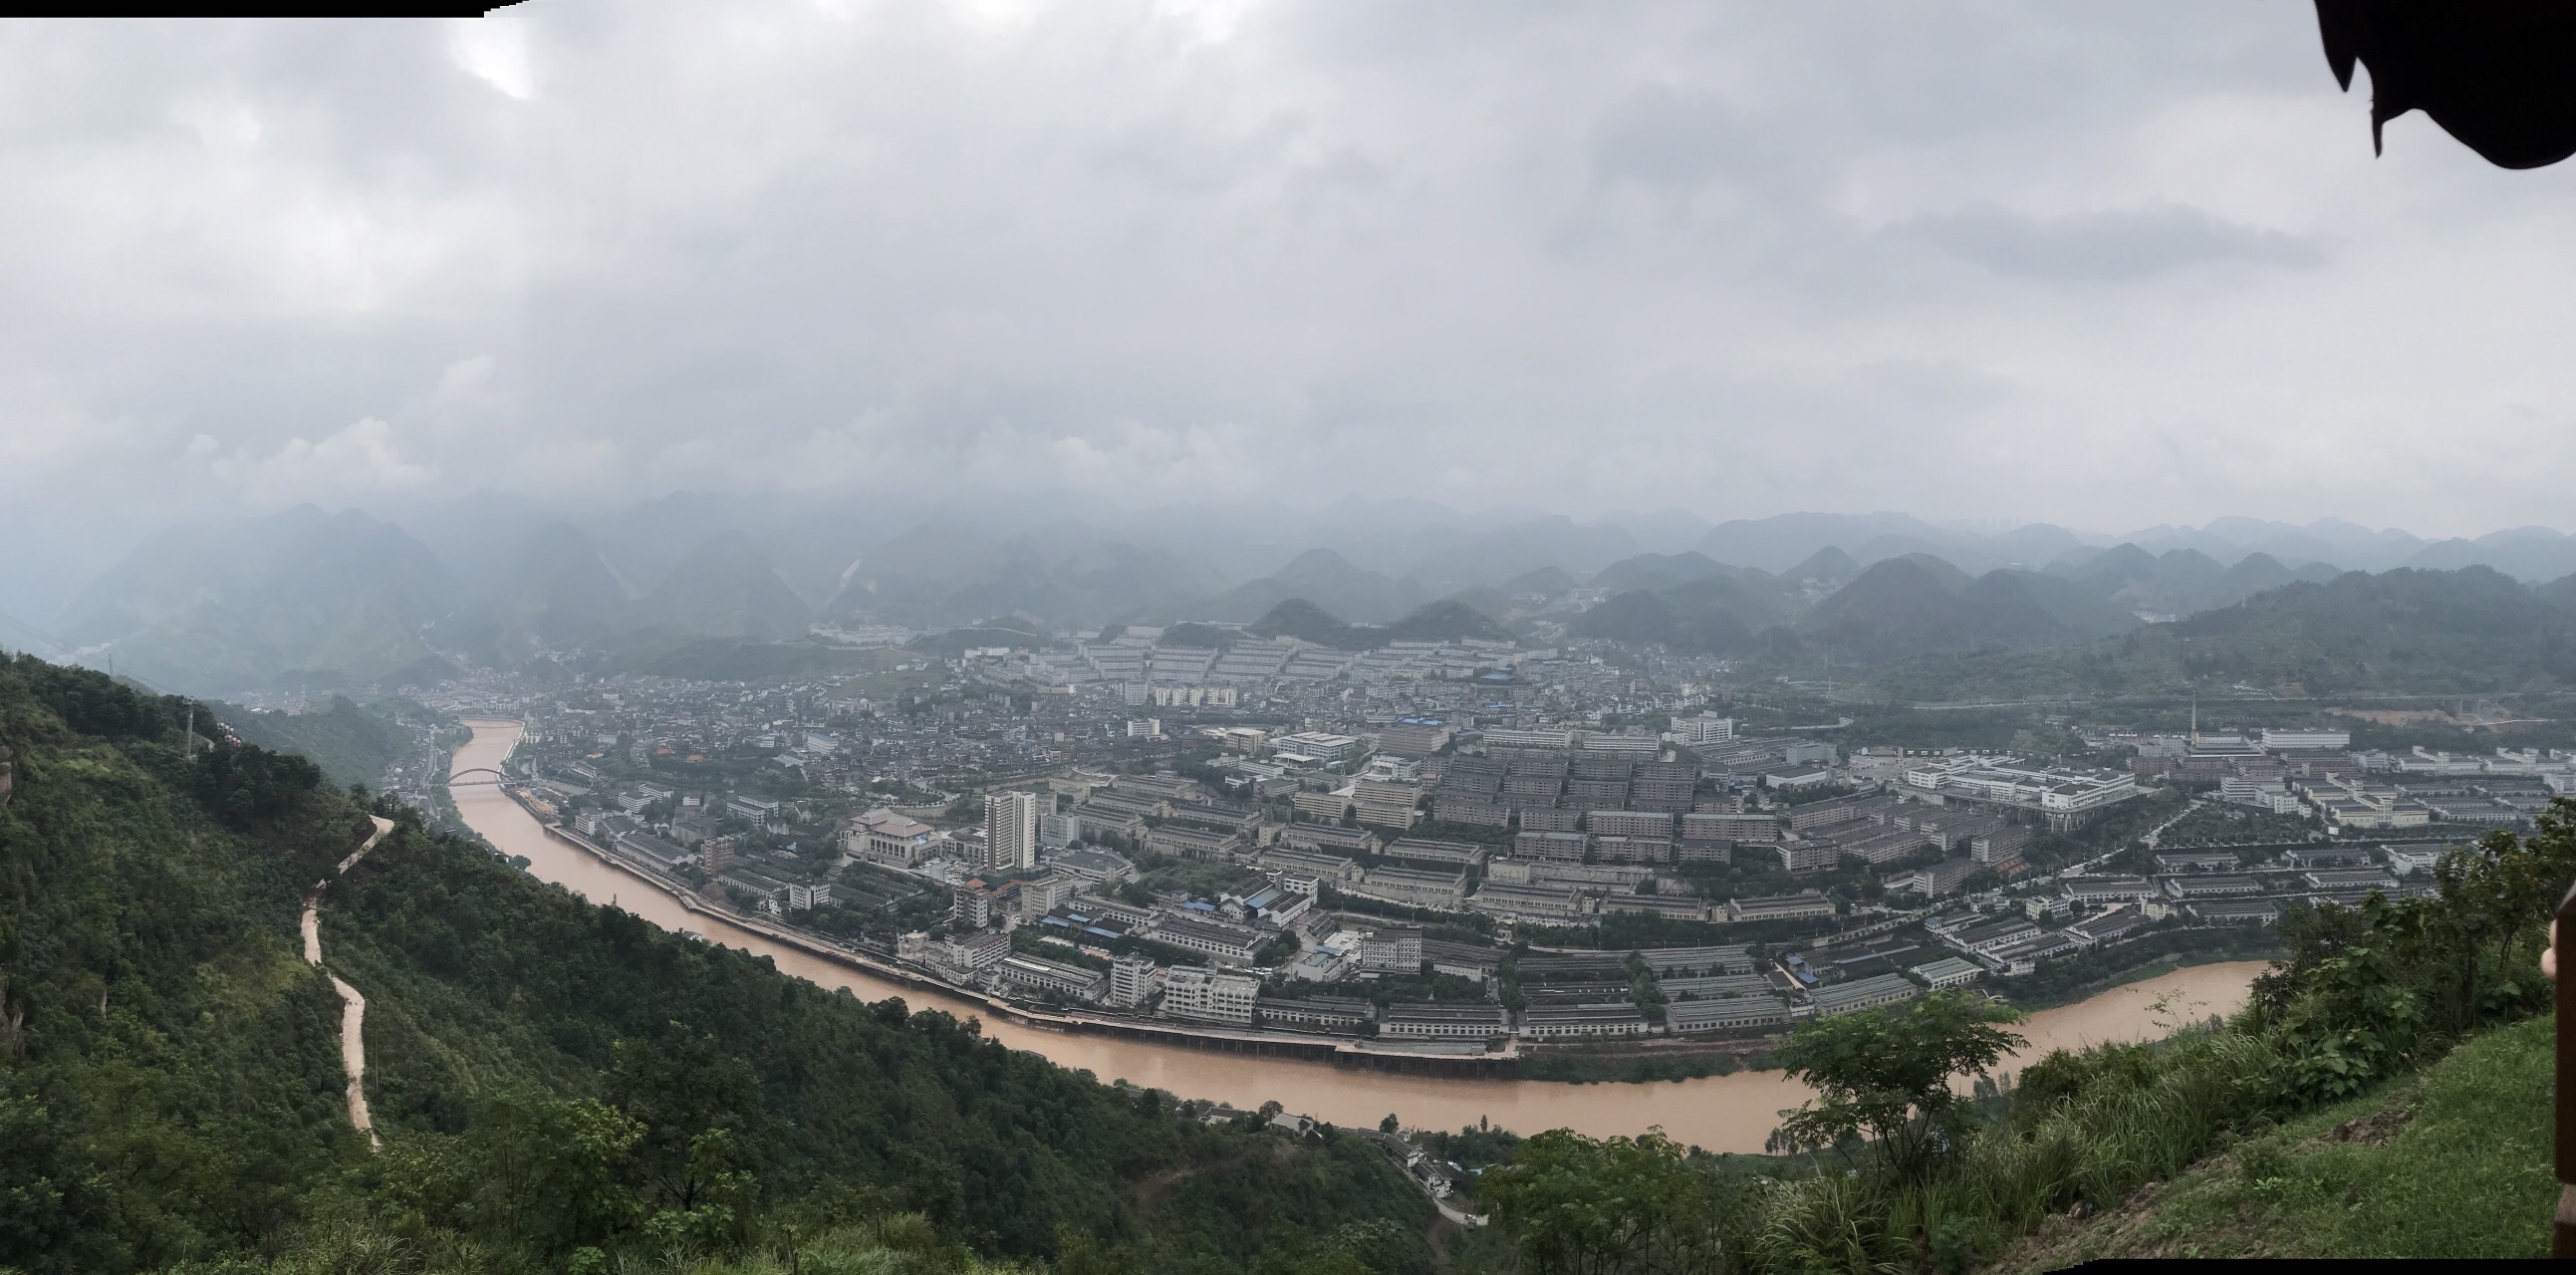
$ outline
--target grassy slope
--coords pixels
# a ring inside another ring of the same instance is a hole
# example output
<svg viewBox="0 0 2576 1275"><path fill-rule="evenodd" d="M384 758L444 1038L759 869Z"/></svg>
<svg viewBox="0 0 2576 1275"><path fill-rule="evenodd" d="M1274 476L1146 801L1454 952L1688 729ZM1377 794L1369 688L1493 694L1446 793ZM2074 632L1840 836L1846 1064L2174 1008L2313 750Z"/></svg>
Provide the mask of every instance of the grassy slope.
<svg viewBox="0 0 2576 1275"><path fill-rule="evenodd" d="M2311 1113L2204 1163L2173 1182L2153 1187L2089 1224L2057 1219L1996 1264L1999 1270L2043 1270L2106 1257L2258 1257L2409 1258L2536 1257L2546 1253L2557 1188L2550 1162L2554 1018L2541 1018L2475 1038L2415 1077L2379 1095Z"/></svg>

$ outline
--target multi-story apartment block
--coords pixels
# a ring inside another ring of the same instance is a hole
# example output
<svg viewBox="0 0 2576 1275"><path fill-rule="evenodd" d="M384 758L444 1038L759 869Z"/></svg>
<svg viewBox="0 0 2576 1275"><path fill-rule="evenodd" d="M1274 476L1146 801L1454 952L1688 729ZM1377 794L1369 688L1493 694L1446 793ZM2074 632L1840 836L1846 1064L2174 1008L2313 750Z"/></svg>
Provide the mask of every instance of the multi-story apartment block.
<svg viewBox="0 0 2576 1275"><path fill-rule="evenodd" d="M1134 955L1122 955L1113 962L1106 1001L1117 1008L1138 1009L1145 1007L1160 991L1159 968L1146 958Z"/></svg>
<svg viewBox="0 0 2576 1275"><path fill-rule="evenodd" d="M1597 835L1671 839L1675 830L1675 816L1665 812L1595 810L1585 814L1585 829Z"/></svg>
<svg viewBox="0 0 2576 1275"><path fill-rule="evenodd" d="M1537 832L1523 831L1514 837L1514 854L1521 858L1580 863L1586 858L1589 847L1589 836L1578 832Z"/></svg>
<svg viewBox="0 0 2576 1275"><path fill-rule="evenodd" d="M1786 920L1833 916L1834 908L1830 899L1818 891L1806 890L1791 895L1739 898L1727 901L1727 920L1734 922Z"/></svg>
<svg viewBox="0 0 2576 1275"><path fill-rule="evenodd" d="M1211 965L1204 967L1176 967L1165 973L1161 1012L1167 1016L1249 1027L1253 1022L1260 985L1258 978Z"/></svg>
<svg viewBox="0 0 2576 1275"><path fill-rule="evenodd" d="M1417 784L1388 782L1363 779L1354 783L1354 812L1359 823L1402 829L1410 828L1417 820L1420 790Z"/></svg>
<svg viewBox="0 0 2576 1275"><path fill-rule="evenodd" d="M1037 861L1039 845L1038 823L1040 799L1037 793L1018 790L999 790L986 794L985 843L985 867L1000 872L1033 867Z"/></svg>

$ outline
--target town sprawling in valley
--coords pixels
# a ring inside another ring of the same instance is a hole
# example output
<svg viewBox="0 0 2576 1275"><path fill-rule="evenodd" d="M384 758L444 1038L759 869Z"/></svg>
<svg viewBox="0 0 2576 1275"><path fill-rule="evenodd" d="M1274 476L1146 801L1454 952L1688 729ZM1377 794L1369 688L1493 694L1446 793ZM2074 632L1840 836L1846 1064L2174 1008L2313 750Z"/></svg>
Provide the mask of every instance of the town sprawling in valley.
<svg viewBox="0 0 2576 1275"><path fill-rule="evenodd" d="M2180 726L2012 711L2002 747L1869 734L1816 687L1749 679L1734 661L1623 642L1476 638L1388 642L1360 652L1196 622L1054 633L980 625L960 644L892 627L815 634L850 657L851 671L765 681L479 672L424 694L443 710L522 719L526 735L497 780L559 837L678 895L861 962L1037 1014L1154 1024L1167 1039L1332 1039L1345 1057L1474 1059L1470 1074L1598 1075L1564 1055L1610 1059L1608 1075L1726 1067L1807 1017L1840 1015L1966 984L2041 1005L2160 964L2258 953L2284 908L2426 893L2441 854L2491 829L2521 827L2576 780L2576 757L2542 748L2369 747L2309 707L2298 724L2207 726L2188 702ZM435 750L409 760L394 781L416 803L437 803L448 765Z"/></svg>

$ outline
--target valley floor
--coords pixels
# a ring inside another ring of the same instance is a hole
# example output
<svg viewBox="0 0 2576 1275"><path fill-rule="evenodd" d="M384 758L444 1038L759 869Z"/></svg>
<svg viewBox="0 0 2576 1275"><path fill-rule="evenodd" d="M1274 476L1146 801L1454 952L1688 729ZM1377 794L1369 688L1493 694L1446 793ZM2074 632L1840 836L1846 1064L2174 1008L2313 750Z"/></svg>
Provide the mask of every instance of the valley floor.
<svg viewBox="0 0 2576 1275"><path fill-rule="evenodd" d="M2425 1071L2371 1097L2321 1110L2251 1139L2085 1223L2056 1218L1994 1264L1998 1271L2039 1271L2110 1257L2511 1258L2546 1255L2558 1190L2551 1164L2554 1018L2543 1017L2471 1040Z"/></svg>

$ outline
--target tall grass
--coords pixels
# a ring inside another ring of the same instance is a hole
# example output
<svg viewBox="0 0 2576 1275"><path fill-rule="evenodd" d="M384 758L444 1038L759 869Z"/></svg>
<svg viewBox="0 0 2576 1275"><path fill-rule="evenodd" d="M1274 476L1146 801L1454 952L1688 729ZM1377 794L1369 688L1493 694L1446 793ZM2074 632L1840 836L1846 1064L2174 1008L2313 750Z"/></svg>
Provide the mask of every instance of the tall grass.
<svg viewBox="0 0 2576 1275"><path fill-rule="evenodd" d="M2023 1093L2008 1120L1956 1129L1950 1150L1933 1171L1909 1181L1884 1173L1833 1169L1777 1182L1752 1196L1760 1215L1750 1255L1762 1270L1807 1272L1966 1271L2045 1219L2088 1202L2107 1206L2151 1182L2168 1180L2231 1141L2269 1123L2279 1104L2279 1052L2262 1036L2203 1025L2153 1045L2109 1045L2062 1057L2058 1069L2080 1073L2075 1089Z"/></svg>

